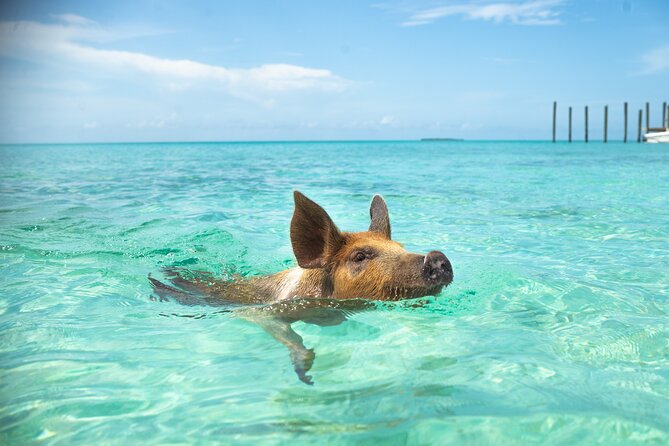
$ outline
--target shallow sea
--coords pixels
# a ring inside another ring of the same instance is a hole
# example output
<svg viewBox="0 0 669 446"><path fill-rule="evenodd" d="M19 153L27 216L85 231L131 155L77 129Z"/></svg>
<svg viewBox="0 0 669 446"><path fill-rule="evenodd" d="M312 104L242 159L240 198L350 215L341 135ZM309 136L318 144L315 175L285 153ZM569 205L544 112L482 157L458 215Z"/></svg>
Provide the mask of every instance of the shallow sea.
<svg viewBox="0 0 669 446"><path fill-rule="evenodd" d="M5 444L348 444L668 444L669 433L669 146L511 142L302 142L1 146L0 153L0 443ZM317 355L311 372L315 385L308 386L296 379L287 349L255 325L230 312L152 300L147 274L159 276L164 265L209 271L220 277L271 273L294 265L288 234L293 190L297 188L325 207L342 230L365 230L372 194L383 194L389 206L394 238L416 252L442 249L453 263L455 282L436 297L392 304L349 315L343 324L325 327L297 321L293 326Z"/></svg>

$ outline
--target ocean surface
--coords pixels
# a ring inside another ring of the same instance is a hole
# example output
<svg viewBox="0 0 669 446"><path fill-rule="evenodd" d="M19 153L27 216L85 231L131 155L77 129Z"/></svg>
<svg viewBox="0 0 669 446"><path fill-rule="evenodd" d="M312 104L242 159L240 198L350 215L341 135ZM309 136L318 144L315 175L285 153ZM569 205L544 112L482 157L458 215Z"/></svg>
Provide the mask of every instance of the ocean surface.
<svg viewBox="0 0 669 446"><path fill-rule="evenodd" d="M668 444L669 436L669 147L665 145L516 142L298 142L0 146L0 443L8 445L179 444L525 444ZM369 203L374 193L383 194L389 206L394 238L416 253L441 249L453 263L455 282L435 297L381 305L349 315L345 323L325 327L298 321L292 326L316 354L310 387L296 378L287 348L234 311L153 300L148 274L160 278L165 265L207 271L219 277L273 273L294 265L288 234L294 188L320 203L343 230L365 230L369 223Z"/></svg>

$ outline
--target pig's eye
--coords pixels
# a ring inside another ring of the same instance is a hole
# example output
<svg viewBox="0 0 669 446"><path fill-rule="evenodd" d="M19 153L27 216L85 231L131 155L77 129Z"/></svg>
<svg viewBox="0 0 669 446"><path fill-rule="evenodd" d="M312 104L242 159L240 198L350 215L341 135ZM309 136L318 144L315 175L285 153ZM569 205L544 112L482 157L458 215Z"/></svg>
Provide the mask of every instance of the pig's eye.
<svg viewBox="0 0 669 446"><path fill-rule="evenodd" d="M367 259L367 255L363 252L358 252L354 254L352 258L354 262L358 263L362 262Z"/></svg>
<svg viewBox="0 0 669 446"><path fill-rule="evenodd" d="M377 254L370 248L362 248L351 253L349 260L351 262L358 265L361 265L367 260L373 259Z"/></svg>

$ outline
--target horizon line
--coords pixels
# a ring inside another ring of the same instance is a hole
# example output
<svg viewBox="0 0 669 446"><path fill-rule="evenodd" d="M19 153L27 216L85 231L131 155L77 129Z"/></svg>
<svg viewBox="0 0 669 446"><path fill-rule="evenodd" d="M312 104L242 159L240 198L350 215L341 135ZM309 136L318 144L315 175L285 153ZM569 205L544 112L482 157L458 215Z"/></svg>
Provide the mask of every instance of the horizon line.
<svg viewBox="0 0 669 446"><path fill-rule="evenodd" d="M272 139L264 140L215 140L151 141L106 141L60 142L0 142L0 146L13 146L64 145L112 145L135 144L241 144L264 143L268 144L273 143L333 143L356 142L368 143L379 142L422 142L426 143L443 142L547 142L552 143L551 138L541 139L474 139L429 137L417 139L341 139L298 139L276 140ZM585 143L585 140L572 140L572 143ZM591 140L587 143L596 143L603 142L603 140ZM560 140L554 142L570 142L565 139L564 141ZM608 139L613 143L619 141Z"/></svg>

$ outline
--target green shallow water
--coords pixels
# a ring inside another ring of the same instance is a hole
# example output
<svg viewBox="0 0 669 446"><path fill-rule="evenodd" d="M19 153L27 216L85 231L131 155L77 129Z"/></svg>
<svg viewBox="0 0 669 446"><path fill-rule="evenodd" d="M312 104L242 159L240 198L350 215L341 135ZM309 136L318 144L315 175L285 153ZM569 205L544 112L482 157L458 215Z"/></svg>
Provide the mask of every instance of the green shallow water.
<svg viewBox="0 0 669 446"><path fill-rule="evenodd" d="M355 142L327 143L154 144L2 146L0 222L0 444L22 444L272 444L444 444L452 442L475 444L665 444L669 443L669 147L632 144L567 144L496 142ZM161 266L178 265L220 275L271 273L294 265L288 234L293 189L299 189L324 206L343 230L363 230L368 224L368 204L373 193L382 193L389 204L394 238L415 252L442 249L454 264L455 282L435 298L392 304L352 315L341 325L325 327L298 322L293 326L316 353L312 387L301 383L293 372L287 350L258 327L228 312L152 300L147 274L160 275Z"/></svg>

